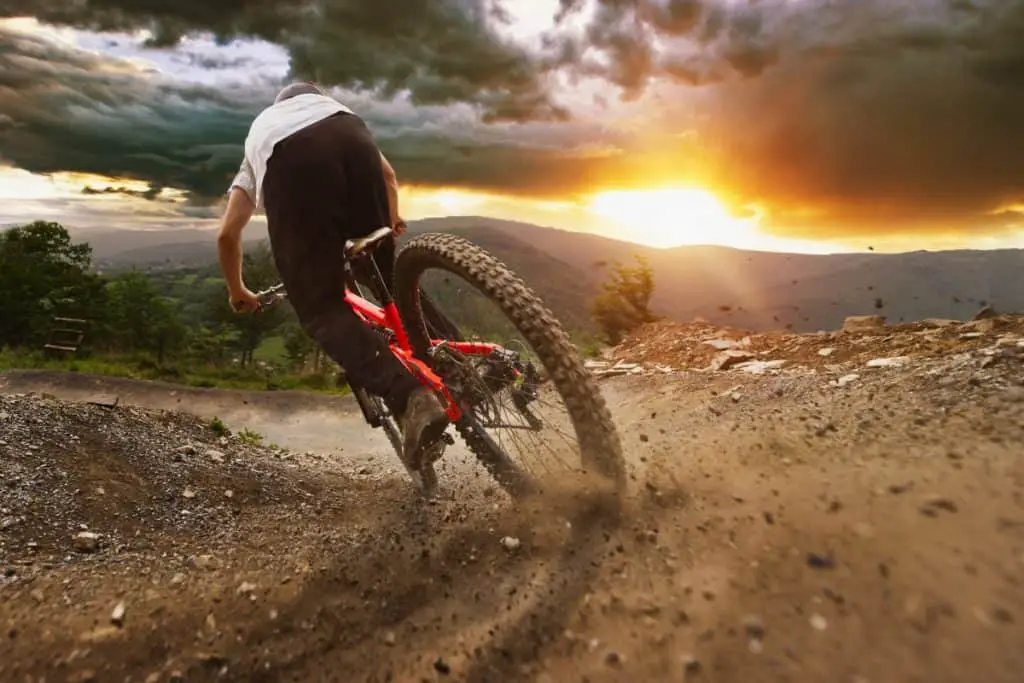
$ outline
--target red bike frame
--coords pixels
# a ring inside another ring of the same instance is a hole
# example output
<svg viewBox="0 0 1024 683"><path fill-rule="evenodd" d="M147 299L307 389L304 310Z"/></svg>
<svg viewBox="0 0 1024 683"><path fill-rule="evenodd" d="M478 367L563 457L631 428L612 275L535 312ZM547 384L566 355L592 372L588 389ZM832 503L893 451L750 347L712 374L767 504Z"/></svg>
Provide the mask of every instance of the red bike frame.
<svg viewBox="0 0 1024 683"><path fill-rule="evenodd" d="M391 351L408 370L418 377L423 384L445 397L447 403L446 412L451 421L457 421L462 416L462 412L441 378L424 363L414 357L406 331L400 318L396 304L392 301L380 307L346 288L345 300L365 323L378 325L395 332L395 342L390 344ZM431 340L432 346L445 342L451 349L468 356L486 356L503 347L497 344L480 342L467 342L440 340Z"/></svg>

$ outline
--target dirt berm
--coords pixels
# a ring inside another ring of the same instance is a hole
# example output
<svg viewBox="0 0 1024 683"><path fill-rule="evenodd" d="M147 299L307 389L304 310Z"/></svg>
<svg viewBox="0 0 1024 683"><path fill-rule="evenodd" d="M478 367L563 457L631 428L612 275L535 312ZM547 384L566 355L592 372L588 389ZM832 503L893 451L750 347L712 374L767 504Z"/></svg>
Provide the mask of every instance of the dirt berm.
<svg viewBox="0 0 1024 683"><path fill-rule="evenodd" d="M503 681L576 682L623 681L1020 683L1024 678L1024 353L1019 326L940 333L932 346L924 329L801 339L803 361L705 370L708 359L601 382L624 437L631 476L625 522L613 532L571 535L557 516L512 509L475 467L452 467L444 478L445 495L433 505L417 502L378 435L369 433L348 400L187 389L48 373L11 373L0 384L0 681ZM721 352L735 343L770 361L764 341L703 329L690 341ZM214 414L236 430L246 425L289 450L218 437L207 425ZM837 347L835 363L816 350ZM845 351L869 347L872 359Z"/></svg>

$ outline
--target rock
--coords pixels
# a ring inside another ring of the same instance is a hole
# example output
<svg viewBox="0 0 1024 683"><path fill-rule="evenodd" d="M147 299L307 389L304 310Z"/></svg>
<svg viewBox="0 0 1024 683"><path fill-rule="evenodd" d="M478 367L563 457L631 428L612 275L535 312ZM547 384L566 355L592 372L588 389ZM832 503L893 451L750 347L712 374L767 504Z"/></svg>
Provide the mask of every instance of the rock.
<svg viewBox="0 0 1024 683"><path fill-rule="evenodd" d="M815 613L810 618L810 624L815 631L825 631L828 627L828 622L826 618L819 614Z"/></svg>
<svg viewBox="0 0 1024 683"><path fill-rule="evenodd" d="M737 344L731 340L725 339L712 339L702 342L702 343L721 351L735 348Z"/></svg>
<svg viewBox="0 0 1024 683"><path fill-rule="evenodd" d="M684 673L690 676L700 673L702 667L700 661L692 654L686 654L680 659L683 666Z"/></svg>
<svg viewBox="0 0 1024 683"><path fill-rule="evenodd" d="M182 492L181 496L187 499L194 499L196 496L196 492L187 486Z"/></svg>
<svg viewBox="0 0 1024 683"><path fill-rule="evenodd" d="M975 320L962 324L960 329L982 333L986 333L994 331L997 326L997 321L994 319L985 319Z"/></svg>
<svg viewBox="0 0 1024 683"><path fill-rule="evenodd" d="M893 357L873 359L866 363L866 367L871 368L896 367L901 367L907 364L911 359L907 356L900 356L898 357Z"/></svg>
<svg viewBox="0 0 1024 683"><path fill-rule="evenodd" d="M735 366L736 369L753 374L764 374L767 370L779 369L786 365L788 361L784 360L770 360L766 361L760 360L754 360L741 363Z"/></svg>
<svg viewBox="0 0 1024 683"><path fill-rule="evenodd" d="M958 513L958 507L954 501L943 496L933 495L926 499L920 508L920 512L926 516L933 517L937 517L940 511L944 511L954 513Z"/></svg>
<svg viewBox="0 0 1024 683"><path fill-rule="evenodd" d="M616 668L620 668L623 664L624 660L622 655L617 652L613 651L607 653L605 657L605 662L609 667Z"/></svg>
<svg viewBox="0 0 1024 683"><path fill-rule="evenodd" d="M221 451L213 449L209 449L205 454L208 458L217 463L222 463L225 458L225 454Z"/></svg>
<svg viewBox="0 0 1024 683"><path fill-rule="evenodd" d="M758 615L748 615L743 618L743 626L746 633L749 638L760 640L764 638L765 632L765 626L763 621Z"/></svg>
<svg viewBox="0 0 1024 683"><path fill-rule="evenodd" d="M191 556L188 561L191 566L197 569L204 570L213 570L219 568L221 564L215 556L211 555L199 555L197 556Z"/></svg>
<svg viewBox="0 0 1024 683"><path fill-rule="evenodd" d="M110 620L113 625L119 628L123 627L124 623L126 608L125 602L121 601L116 605L111 614Z"/></svg>
<svg viewBox="0 0 1024 683"><path fill-rule="evenodd" d="M821 555L813 552L809 552L806 558L806 562L809 567L816 569L832 569L835 565L834 559L830 556Z"/></svg>
<svg viewBox="0 0 1024 683"><path fill-rule="evenodd" d="M236 590L237 594L242 595L250 595L254 593L257 589L256 585L250 582L243 582Z"/></svg>
<svg viewBox="0 0 1024 683"><path fill-rule="evenodd" d="M972 321L979 321L998 317L998 313L991 305L985 305L973 316Z"/></svg>
<svg viewBox="0 0 1024 683"><path fill-rule="evenodd" d="M838 379L834 380L833 385L840 388L845 386L859 379L859 375L855 373L851 373L840 377Z"/></svg>
<svg viewBox="0 0 1024 683"><path fill-rule="evenodd" d="M742 362L751 360L755 357L749 352L737 350L727 350L718 354L711 362L710 369L715 370L726 370Z"/></svg>
<svg viewBox="0 0 1024 683"><path fill-rule="evenodd" d="M886 316L874 315L864 315L860 316L848 316L844 321L842 329L845 332L857 332L877 330L885 327Z"/></svg>
<svg viewBox="0 0 1024 683"><path fill-rule="evenodd" d="M932 328L943 328L958 324L961 322L953 319L935 318L928 318L920 321L920 324L925 327Z"/></svg>
<svg viewBox="0 0 1024 683"><path fill-rule="evenodd" d="M832 356L836 349L831 348L823 348L818 350L818 355L822 357L827 357Z"/></svg>
<svg viewBox="0 0 1024 683"><path fill-rule="evenodd" d="M187 578L184 573L177 573L171 578L170 583L173 586L184 584Z"/></svg>
<svg viewBox="0 0 1024 683"><path fill-rule="evenodd" d="M517 537L506 536L501 539L501 544L506 550L513 551L518 550L521 546L521 542Z"/></svg>
<svg viewBox="0 0 1024 683"><path fill-rule="evenodd" d="M450 665L442 658L440 657L434 662L433 667L439 674L447 676L451 673Z"/></svg>
<svg viewBox="0 0 1024 683"><path fill-rule="evenodd" d="M384 639L384 644L389 647L394 647L397 642L397 638L394 632L389 631L385 634Z"/></svg>
<svg viewBox="0 0 1024 683"><path fill-rule="evenodd" d="M95 553L99 548L99 535L93 532L83 531L75 535L73 541L73 547L78 551L84 553Z"/></svg>

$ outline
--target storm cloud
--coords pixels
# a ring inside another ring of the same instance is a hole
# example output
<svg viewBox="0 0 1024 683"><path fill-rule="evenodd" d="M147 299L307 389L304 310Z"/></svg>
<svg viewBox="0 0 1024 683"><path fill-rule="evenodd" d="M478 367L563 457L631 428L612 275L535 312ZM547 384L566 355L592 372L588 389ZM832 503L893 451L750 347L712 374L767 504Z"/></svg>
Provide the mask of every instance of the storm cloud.
<svg viewBox="0 0 1024 683"><path fill-rule="evenodd" d="M153 186L144 195L156 197L162 187L182 189L198 200L221 198L242 157L242 145L253 117L271 101L278 81L270 75L260 87L249 82L215 88L174 82L130 62L97 55L54 42L43 35L0 28L0 159L36 174L66 171L146 181ZM340 93L339 97L368 121L378 141L401 174L402 182L423 185L453 185L500 192L558 195L576 189L581 178L611 175L621 150L615 145L621 136L595 125L566 128L540 122L524 126L494 124L481 128L477 114L469 106L417 107L406 101L379 101L370 94Z"/></svg>
<svg viewBox="0 0 1024 683"><path fill-rule="evenodd" d="M211 32L224 41L237 37L259 38L282 45L290 52L293 75L351 89L375 89L386 97L405 90L417 104L474 103L488 120L564 119L566 112L551 101L535 60L526 50L501 38L493 26L502 16L491 0L239 0L175 0L141 3L136 0L6 0L0 8L0 16L32 16L46 22L104 31L146 29L151 32L150 44L170 47L190 32Z"/></svg>
<svg viewBox="0 0 1024 683"><path fill-rule="evenodd" d="M637 185L695 176L735 205L757 204L773 231L805 237L843 237L878 233L993 232L1020 224L1024 193L1024 0L765 0L747 3L705 0L561 0L542 41L530 49L501 37L502 3L479 0L251 0L140 2L130 0L6 0L0 12L94 30L150 29L154 45L173 45L190 32L211 32L223 40L247 35L275 42L288 53L293 73L339 87L371 126L406 182L542 195L569 194L608 185ZM217 196L237 164L245 129L276 83L217 90L188 86L35 38L0 32L0 155L29 171L76 170L148 180L156 187L178 187L204 197ZM583 106L566 82L590 87Z"/></svg>

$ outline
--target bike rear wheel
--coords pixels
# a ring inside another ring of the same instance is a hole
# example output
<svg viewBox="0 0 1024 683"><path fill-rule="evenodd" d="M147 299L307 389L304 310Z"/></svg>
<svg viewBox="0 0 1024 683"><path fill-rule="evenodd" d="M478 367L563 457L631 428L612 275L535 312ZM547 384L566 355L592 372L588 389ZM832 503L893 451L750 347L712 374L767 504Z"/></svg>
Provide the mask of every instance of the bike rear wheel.
<svg viewBox="0 0 1024 683"><path fill-rule="evenodd" d="M549 483L564 484L564 476L545 467L548 477L529 470L524 461L524 454L500 436L501 425L517 409L525 430L538 433L549 430L560 436L558 463L589 477L598 476L617 494L625 486L625 471L620 440L601 392L558 320L533 291L502 262L475 244L456 235L431 233L412 239L398 255L395 268L395 299L415 355L431 364L455 392L465 415L455 425L466 444L499 484L516 499L545 488ZM440 271L457 277L494 304L528 348L529 361L539 363L533 403L547 408L556 396L565 407L565 417L538 416L526 403L519 384L507 384L484 397L482 388L495 387L493 374L478 381L465 379L470 372L488 372L498 361L454 353L445 345L433 345L420 301L421 286L428 271ZM509 408L499 392L510 393L513 407Z"/></svg>

